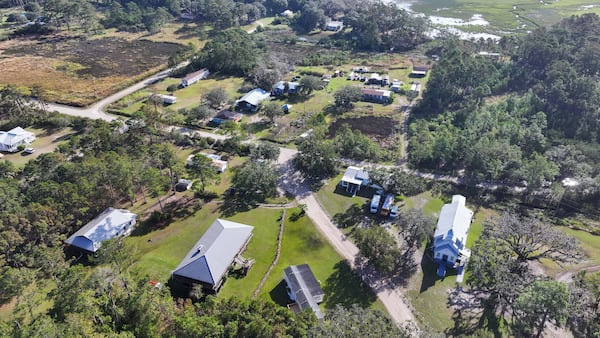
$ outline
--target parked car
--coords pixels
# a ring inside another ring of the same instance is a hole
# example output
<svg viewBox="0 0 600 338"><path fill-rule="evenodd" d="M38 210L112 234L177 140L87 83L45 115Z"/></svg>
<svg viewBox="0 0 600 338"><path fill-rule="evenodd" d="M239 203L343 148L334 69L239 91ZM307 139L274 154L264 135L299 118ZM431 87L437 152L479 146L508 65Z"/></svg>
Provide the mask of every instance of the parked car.
<svg viewBox="0 0 600 338"><path fill-rule="evenodd" d="M390 218L395 219L398 217L398 205L394 205L391 209L389 214Z"/></svg>
<svg viewBox="0 0 600 338"><path fill-rule="evenodd" d="M24 149L23 152L23 153L27 154L31 154L34 153L35 149L30 147L28 147Z"/></svg>

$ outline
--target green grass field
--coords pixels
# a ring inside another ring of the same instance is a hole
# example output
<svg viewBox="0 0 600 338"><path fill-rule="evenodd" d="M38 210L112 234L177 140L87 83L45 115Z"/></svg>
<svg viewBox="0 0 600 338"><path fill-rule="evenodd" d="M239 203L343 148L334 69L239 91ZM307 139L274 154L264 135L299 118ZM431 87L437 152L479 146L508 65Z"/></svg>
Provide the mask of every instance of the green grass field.
<svg viewBox="0 0 600 338"><path fill-rule="evenodd" d="M284 287L282 283L283 269L289 265L308 263L322 284L327 296L323 308L330 308L339 303L347 305L355 303L365 307L370 307L385 312L385 308L370 291L362 286L360 281L347 264L335 251L306 216L294 222L287 219L279 264L273 269L259 296L271 300L283 305L287 303ZM219 203L209 203L194 215L174 222L162 229L156 230L140 236L131 236L127 238L127 244L135 248L133 269L143 276L165 282L184 256L220 214ZM253 236L243 256L256 261L246 276L240 277L229 277L219 293L220 297L236 296L250 298L275 257L279 227L280 209L257 208L246 212L241 212L227 219L255 226ZM288 209L288 217L299 209Z"/></svg>
<svg viewBox="0 0 600 338"><path fill-rule="evenodd" d="M336 193L336 188L342 177L344 170L340 170L340 174L335 177L328 180L315 195L317 199L328 215L332 217L340 213L344 213L353 205L357 205L361 206L365 204L368 199L357 195L353 197L345 194Z"/></svg>
<svg viewBox="0 0 600 338"><path fill-rule="evenodd" d="M304 216L293 222L290 218L294 212L298 212L299 208L288 209L285 225L281 255L278 263L272 271L260 293L260 297L272 300L280 304L287 304L288 300L283 282L283 270L289 265L309 264L314 274L320 282L325 293L325 299L321 307L326 308L331 308L338 304L349 305L354 304L379 310L385 313L385 309L372 292L363 286L361 281L354 273L346 262L328 243L326 239L318 231L308 217Z"/></svg>

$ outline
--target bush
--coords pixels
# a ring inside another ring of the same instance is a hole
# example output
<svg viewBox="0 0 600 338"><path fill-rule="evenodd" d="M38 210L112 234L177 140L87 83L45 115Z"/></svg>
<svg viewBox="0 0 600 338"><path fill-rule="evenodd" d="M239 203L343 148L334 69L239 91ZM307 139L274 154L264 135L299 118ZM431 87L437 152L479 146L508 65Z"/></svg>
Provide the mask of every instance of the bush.
<svg viewBox="0 0 600 338"><path fill-rule="evenodd" d="M176 92L179 87L180 86L176 84L172 84L168 86L166 90L171 93Z"/></svg>

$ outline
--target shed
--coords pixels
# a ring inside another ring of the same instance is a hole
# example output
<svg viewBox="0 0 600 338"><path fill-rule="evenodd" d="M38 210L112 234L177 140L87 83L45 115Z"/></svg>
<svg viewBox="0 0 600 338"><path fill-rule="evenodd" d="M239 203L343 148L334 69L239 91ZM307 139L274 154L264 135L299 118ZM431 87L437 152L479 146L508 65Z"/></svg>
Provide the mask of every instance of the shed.
<svg viewBox="0 0 600 338"><path fill-rule="evenodd" d="M367 186L370 182L369 174L364 168L360 167L353 166L349 166L346 170L340 182L340 186L346 189L346 192L355 195L363 186Z"/></svg>
<svg viewBox="0 0 600 338"><path fill-rule="evenodd" d="M314 275L308 264L290 266L284 269L284 278L288 295L292 301L296 303L301 311L307 309L311 309L315 314L318 319L322 319L323 315L320 310L318 304L322 302L324 297L324 293L318 281Z"/></svg>
<svg viewBox="0 0 600 338"><path fill-rule="evenodd" d="M410 74L411 77L424 77L427 75L429 68L428 66L413 66L413 69Z"/></svg>

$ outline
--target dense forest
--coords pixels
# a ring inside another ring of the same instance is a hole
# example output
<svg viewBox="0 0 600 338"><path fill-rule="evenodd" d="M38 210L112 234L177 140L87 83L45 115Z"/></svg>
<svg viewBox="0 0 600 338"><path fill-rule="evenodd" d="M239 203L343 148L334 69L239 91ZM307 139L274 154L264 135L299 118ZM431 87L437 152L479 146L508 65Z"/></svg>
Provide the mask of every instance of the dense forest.
<svg viewBox="0 0 600 338"><path fill-rule="evenodd" d="M598 34L600 27L600 17L594 14L587 14L582 16L569 18L550 28L540 28L531 34L520 37L504 37L497 46L466 46L461 42L452 39L436 50L441 53L441 59L434 68L422 99L415 108L410 125L410 162L417 167L427 167L437 171L457 173L464 170L465 177L481 180L503 181L512 184L523 184L532 190L570 177L580 183L568 193L572 199L591 203L590 210L597 210L600 190L600 170L598 166L600 153L600 106L599 69L594 57L600 49ZM487 48L502 48L503 57L493 57L477 54Z"/></svg>

